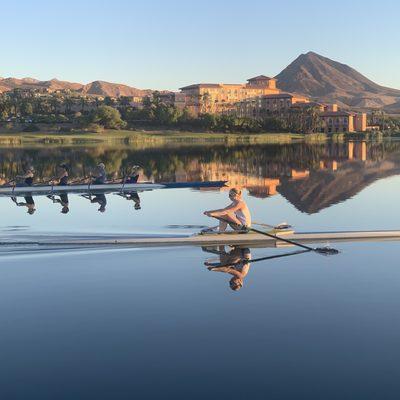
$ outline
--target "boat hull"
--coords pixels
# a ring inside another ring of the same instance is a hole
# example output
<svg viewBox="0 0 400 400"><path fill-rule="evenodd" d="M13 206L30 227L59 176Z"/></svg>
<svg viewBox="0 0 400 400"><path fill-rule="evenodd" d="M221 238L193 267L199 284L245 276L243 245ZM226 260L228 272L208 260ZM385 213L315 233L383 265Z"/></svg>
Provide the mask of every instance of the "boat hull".
<svg viewBox="0 0 400 400"><path fill-rule="evenodd" d="M74 184L62 186L40 185L30 186L0 187L0 196L35 195L61 194L64 193L101 193L124 192L142 191L158 189L196 188L214 188L223 187L226 183L226 181L212 181L210 182L180 182L158 183L147 182L131 184L109 183L98 185L78 184L74 185Z"/></svg>
<svg viewBox="0 0 400 400"><path fill-rule="evenodd" d="M16 237L0 243L3 246L30 245L54 247L161 247L184 246L205 246L234 245L252 247L275 247L288 246L288 244L282 241L256 233L246 234L235 234L225 234L199 235L180 237L130 237L112 236L103 238L92 237L87 239L83 237L76 238L72 237L59 237L43 236L35 240L32 240L26 237L20 239ZM285 235L284 238L299 242L304 244L311 243L357 242L358 241L389 241L400 240L400 231L396 230L390 231L356 231L334 232L302 232Z"/></svg>

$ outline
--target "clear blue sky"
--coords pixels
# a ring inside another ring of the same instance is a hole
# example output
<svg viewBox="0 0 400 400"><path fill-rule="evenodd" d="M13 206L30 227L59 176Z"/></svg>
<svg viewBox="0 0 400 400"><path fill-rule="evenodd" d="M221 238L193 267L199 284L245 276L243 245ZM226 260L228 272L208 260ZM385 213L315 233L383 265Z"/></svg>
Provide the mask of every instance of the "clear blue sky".
<svg viewBox="0 0 400 400"><path fill-rule="evenodd" d="M300 54L311 50L350 65L378 83L400 89L400 2L393 0L360 0L328 2L311 0L295 1L246 0L214 1L152 0L142 1L130 0L79 0L60 1L54 0L25 0L11 1L3 0L1 9L2 21L0 25L1 49L0 76L33 77L40 79L60 79L85 83L98 79L129 84L141 88L173 89L195 82L240 82L257 74L276 75Z"/></svg>

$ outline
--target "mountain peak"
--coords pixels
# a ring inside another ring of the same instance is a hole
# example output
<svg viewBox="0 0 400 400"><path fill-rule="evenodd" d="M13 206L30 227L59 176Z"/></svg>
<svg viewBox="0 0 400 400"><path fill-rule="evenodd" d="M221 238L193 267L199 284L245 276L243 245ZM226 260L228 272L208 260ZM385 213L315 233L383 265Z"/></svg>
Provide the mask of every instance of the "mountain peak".
<svg viewBox="0 0 400 400"><path fill-rule="evenodd" d="M343 107L364 108L365 104L378 104L382 106L387 106L396 103L397 99L400 95L400 90L383 87L370 80L349 66L320 55L310 50L307 54L302 54L298 57L276 77L279 87L286 91L300 93L315 99L329 103L334 102Z"/></svg>

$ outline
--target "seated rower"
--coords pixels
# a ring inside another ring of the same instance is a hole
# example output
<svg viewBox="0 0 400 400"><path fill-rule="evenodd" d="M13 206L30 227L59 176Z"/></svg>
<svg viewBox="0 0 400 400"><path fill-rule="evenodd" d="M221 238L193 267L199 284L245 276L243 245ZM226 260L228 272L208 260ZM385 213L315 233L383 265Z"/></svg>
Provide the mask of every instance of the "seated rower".
<svg viewBox="0 0 400 400"><path fill-rule="evenodd" d="M96 175L92 177L92 184L97 185L105 184L106 182L107 176L104 163L99 163L97 166L96 171Z"/></svg>
<svg viewBox="0 0 400 400"><path fill-rule="evenodd" d="M32 186L34 181L34 173L35 171L33 167L31 166L29 167L28 167L24 174L15 176L15 179L17 183L17 186L22 187L28 186Z"/></svg>
<svg viewBox="0 0 400 400"><path fill-rule="evenodd" d="M60 164L58 167L60 172L59 173L58 177L51 182L55 185L61 186L65 186L68 185L69 169L69 167L65 164Z"/></svg>
<svg viewBox="0 0 400 400"><path fill-rule="evenodd" d="M134 184L138 182L140 174L140 171L141 167L137 165L136 165L132 167L131 171L126 180L125 183L132 184Z"/></svg>
<svg viewBox="0 0 400 400"><path fill-rule="evenodd" d="M250 212L245 202L242 197L242 190L234 188L229 191L229 199L233 202L223 209L211 210L203 212L207 216L219 219L218 232L224 232L228 225L233 229L237 231L246 231L247 228L251 227L251 217ZM212 228L209 229L218 228L216 227Z"/></svg>

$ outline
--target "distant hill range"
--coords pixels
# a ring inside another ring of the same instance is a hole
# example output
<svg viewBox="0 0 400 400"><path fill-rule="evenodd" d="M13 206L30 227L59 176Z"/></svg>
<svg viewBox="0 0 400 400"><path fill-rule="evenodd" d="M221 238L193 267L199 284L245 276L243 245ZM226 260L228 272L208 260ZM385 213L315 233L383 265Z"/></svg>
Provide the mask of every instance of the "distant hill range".
<svg viewBox="0 0 400 400"><path fill-rule="evenodd" d="M298 93L305 95L323 102L334 102L345 108L362 109L378 108L393 112L400 112L400 90L385 87L377 84L367 78L349 66L329 59L313 52L301 55L279 74L275 77L278 81L277 83L278 87L286 91Z"/></svg>
<svg viewBox="0 0 400 400"><path fill-rule="evenodd" d="M367 78L349 66L319 55L313 52L301 55L279 74L275 77L278 81L278 87L285 91L302 94L321 102L336 103L343 108L361 109L368 110L375 108L395 113L400 113L400 90L380 86ZM62 89L67 89L94 96L108 96L112 97L125 96L143 96L152 92L148 90L143 90L125 85L100 81L95 81L86 85L57 80L41 81L31 78L18 79L14 78L0 78L0 93L18 88L48 89L50 92Z"/></svg>
<svg viewBox="0 0 400 400"><path fill-rule="evenodd" d="M143 96L151 92L150 90L143 90L121 84L112 83L101 81L95 81L86 85L53 79L48 81L41 81L31 78L24 78L20 79L14 78L0 78L0 93L12 90L16 88L29 89L47 89L51 92L59 90L69 89L84 94L98 96L108 96L112 97L127 96Z"/></svg>

